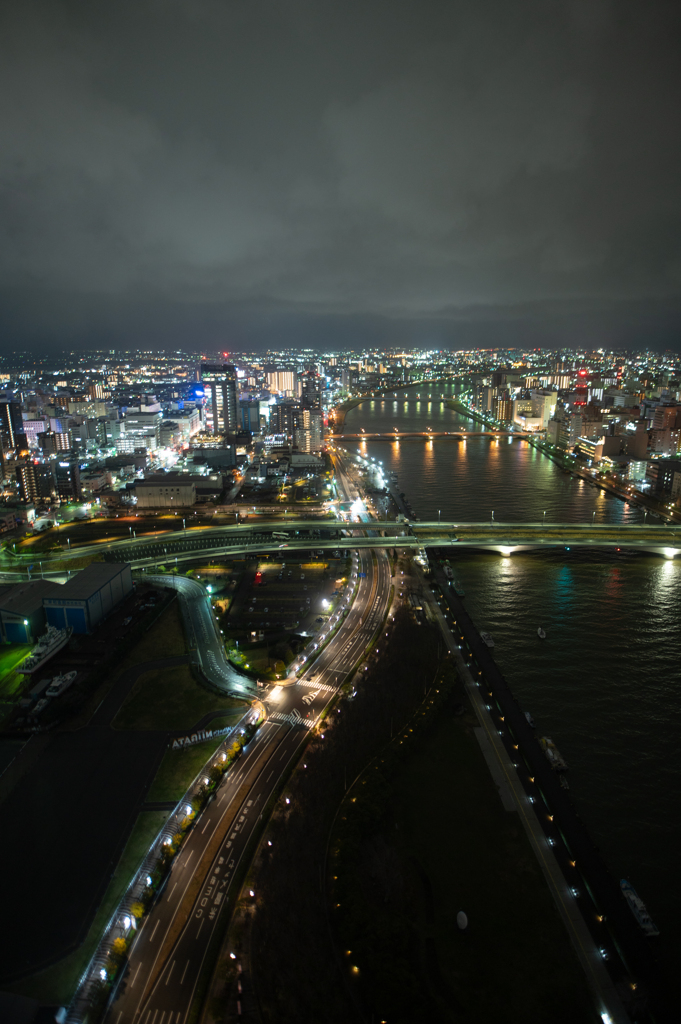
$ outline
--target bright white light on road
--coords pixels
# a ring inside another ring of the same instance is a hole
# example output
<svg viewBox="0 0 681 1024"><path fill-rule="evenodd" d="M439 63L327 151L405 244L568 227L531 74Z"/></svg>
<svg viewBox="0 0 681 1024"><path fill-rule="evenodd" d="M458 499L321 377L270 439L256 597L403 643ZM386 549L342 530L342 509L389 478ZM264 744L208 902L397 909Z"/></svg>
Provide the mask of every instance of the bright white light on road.
<svg viewBox="0 0 681 1024"><path fill-rule="evenodd" d="M125 926L126 930L130 928L131 924L131 920L129 916L125 916L123 920L124 928Z"/></svg>
<svg viewBox="0 0 681 1024"><path fill-rule="evenodd" d="M192 809L190 805L186 805L186 813L189 814L192 812Z"/></svg>
<svg viewBox="0 0 681 1024"><path fill-rule="evenodd" d="M254 890L250 889L249 892L249 894L252 898L255 895Z"/></svg>
<svg viewBox="0 0 681 1024"><path fill-rule="evenodd" d="M102 968L99 973L101 979L104 981L107 979L107 974L106 969Z"/></svg>

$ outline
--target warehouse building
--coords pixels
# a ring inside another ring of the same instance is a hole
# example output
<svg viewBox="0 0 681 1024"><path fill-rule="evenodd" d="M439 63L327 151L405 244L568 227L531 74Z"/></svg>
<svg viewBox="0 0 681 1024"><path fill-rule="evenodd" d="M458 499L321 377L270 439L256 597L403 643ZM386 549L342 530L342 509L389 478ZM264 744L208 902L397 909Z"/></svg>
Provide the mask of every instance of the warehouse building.
<svg viewBox="0 0 681 1024"><path fill-rule="evenodd" d="M73 627L74 633L89 633L132 591L133 585L130 564L93 563L59 588L57 594L45 597L43 604L48 624L58 628Z"/></svg>
<svg viewBox="0 0 681 1024"><path fill-rule="evenodd" d="M165 474L155 474L135 483L135 492L139 508L180 508L193 506L196 501L196 484L194 479L187 474L182 474L175 472L170 472Z"/></svg>
<svg viewBox="0 0 681 1024"><path fill-rule="evenodd" d="M60 593L63 588L59 584L40 579L0 586L0 639L5 643L31 644L44 632L46 623L43 599Z"/></svg>

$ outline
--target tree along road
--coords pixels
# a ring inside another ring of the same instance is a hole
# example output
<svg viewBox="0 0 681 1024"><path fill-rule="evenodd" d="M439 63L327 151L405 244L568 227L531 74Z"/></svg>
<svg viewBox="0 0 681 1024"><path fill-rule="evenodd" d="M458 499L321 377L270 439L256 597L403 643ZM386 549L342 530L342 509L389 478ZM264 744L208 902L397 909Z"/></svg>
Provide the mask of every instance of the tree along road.
<svg viewBox="0 0 681 1024"><path fill-rule="evenodd" d="M128 965L106 1018L107 1024L184 1024L211 940L237 894L233 882L262 812L282 776L299 753L306 736L379 629L388 608L391 582L388 558L384 551L362 552L357 597L342 626L305 675L293 685L272 688L264 697L269 717L221 785L215 799L206 806L174 862L163 892L148 916L130 954Z"/></svg>

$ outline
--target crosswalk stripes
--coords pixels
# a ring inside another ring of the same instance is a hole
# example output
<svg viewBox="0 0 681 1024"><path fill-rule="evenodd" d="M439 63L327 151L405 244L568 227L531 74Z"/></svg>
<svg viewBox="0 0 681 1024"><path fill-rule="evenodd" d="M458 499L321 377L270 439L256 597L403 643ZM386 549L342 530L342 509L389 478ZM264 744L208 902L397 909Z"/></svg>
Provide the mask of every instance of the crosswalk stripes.
<svg viewBox="0 0 681 1024"><path fill-rule="evenodd" d="M326 684L316 683L314 681L306 680L299 680L297 685L316 690L319 690L327 692L335 692L336 688Z"/></svg>
<svg viewBox="0 0 681 1024"><path fill-rule="evenodd" d="M311 719L303 719L293 714L285 714L281 712L273 712L267 717L271 720L283 722L293 725L304 726L309 729L314 728L315 721Z"/></svg>

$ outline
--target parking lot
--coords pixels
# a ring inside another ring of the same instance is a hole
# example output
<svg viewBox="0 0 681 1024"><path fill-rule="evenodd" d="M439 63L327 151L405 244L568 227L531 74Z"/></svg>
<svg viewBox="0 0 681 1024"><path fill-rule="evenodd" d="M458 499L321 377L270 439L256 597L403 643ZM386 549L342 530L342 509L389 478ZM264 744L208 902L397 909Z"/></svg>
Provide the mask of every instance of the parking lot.
<svg viewBox="0 0 681 1024"><path fill-rule="evenodd" d="M342 588L346 569L346 559L314 559L303 557L295 560L277 561L262 560L249 562L235 590L226 623L229 630L267 632L286 630L309 633L317 630L321 624L317 620L330 614L335 602L336 592Z"/></svg>

